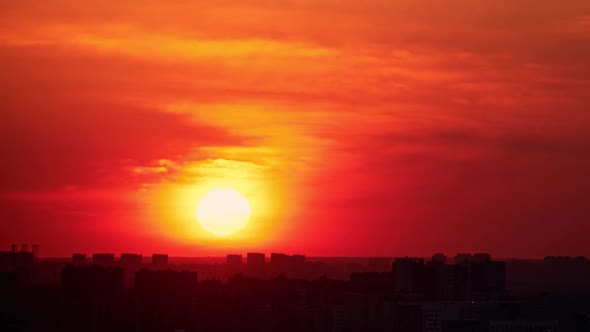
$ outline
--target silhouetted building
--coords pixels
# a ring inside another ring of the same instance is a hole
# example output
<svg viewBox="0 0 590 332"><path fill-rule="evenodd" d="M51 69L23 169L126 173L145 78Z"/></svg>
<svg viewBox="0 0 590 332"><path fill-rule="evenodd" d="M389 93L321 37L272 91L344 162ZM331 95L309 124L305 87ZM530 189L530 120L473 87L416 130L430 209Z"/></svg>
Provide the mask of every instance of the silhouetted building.
<svg viewBox="0 0 590 332"><path fill-rule="evenodd" d="M381 291L385 293L383 294L388 294L392 292L394 284L393 279L393 274L390 272L363 272L361 273L352 273L350 276L351 286L357 289L364 291Z"/></svg>
<svg viewBox="0 0 590 332"><path fill-rule="evenodd" d="M73 265L77 266L81 266L86 265L86 254L80 253L74 253L72 256L72 261Z"/></svg>
<svg viewBox="0 0 590 332"><path fill-rule="evenodd" d="M398 303L394 305L393 317L395 317L394 323L394 327L393 331L408 332L423 332L423 320L422 309L421 304L415 303Z"/></svg>
<svg viewBox="0 0 590 332"><path fill-rule="evenodd" d="M12 251L0 251L0 270L5 270L12 269L14 261L14 255Z"/></svg>
<svg viewBox="0 0 590 332"><path fill-rule="evenodd" d="M261 253L247 253L247 268L246 272L250 275L258 277L263 277L265 270L265 254Z"/></svg>
<svg viewBox="0 0 590 332"><path fill-rule="evenodd" d="M459 305L460 319L467 320L473 320L488 321L495 320L508 321L517 319L521 313L521 305L519 302L507 301L508 302L500 301L476 301L471 300L467 301L462 301L454 302Z"/></svg>
<svg viewBox="0 0 590 332"><path fill-rule="evenodd" d="M172 331L176 329L183 329L194 324L198 319L200 330L203 330L203 321L213 315L218 313L219 308L230 308L229 303L226 307L220 298L213 298L207 299L204 307L197 307L199 299L205 298L202 293L196 298L196 292L198 288L198 280L196 272L165 270L153 270L143 269L135 273L135 284L137 299L141 305L137 307L137 325L135 329L141 331ZM215 308L215 310L205 310L209 308ZM200 312L203 316L197 316ZM230 319L227 315L226 319ZM189 330L197 330L193 328Z"/></svg>
<svg viewBox="0 0 590 332"><path fill-rule="evenodd" d="M423 292L424 288L424 259L418 258L412 258L407 257L403 258L396 258L393 264L394 286L394 290L396 293L419 294Z"/></svg>
<svg viewBox="0 0 590 332"><path fill-rule="evenodd" d="M128 253L122 253L121 256L121 265L125 267L125 266L130 267L136 267L142 264L142 255L138 254Z"/></svg>
<svg viewBox="0 0 590 332"><path fill-rule="evenodd" d="M124 268L125 272L125 285L127 288L131 288L134 286L135 274L140 268L142 264L142 255L138 254L130 253L122 253L120 259L120 266Z"/></svg>
<svg viewBox="0 0 590 332"><path fill-rule="evenodd" d="M483 263L484 267L482 269L484 270L483 275L479 280L475 278L475 284L474 291L479 292L496 297L503 296L506 290L506 271L505 262L499 261L487 261L489 262ZM478 266L477 262L474 266Z"/></svg>
<svg viewBox="0 0 590 332"><path fill-rule="evenodd" d="M454 258L454 263L457 264L465 264L470 262L472 258L472 256L471 254L461 253L462 254L457 254Z"/></svg>
<svg viewBox="0 0 590 332"><path fill-rule="evenodd" d="M270 259L270 263L273 268L283 269L287 267L289 263L289 257L287 254L281 253L271 253Z"/></svg>
<svg viewBox="0 0 590 332"><path fill-rule="evenodd" d="M271 268L275 274L301 272L306 258L304 255L296 254L291 256L283 253L272 253L270 260Z"/></svg>
<svg viewBox="0 0 590 332"><path fill-rule="evenodd" d="M16 272L12 271L0 271L0 301L5 296L11 295L10 298L17 293L18 281L18 276Z"/></svg>
<svg viewBox="0 0 590 332"><path fill-rule="evenodd" d="M92 257L92 264L104 266L111 266L115 264L115 255L111 253L94 253Z"/></svg>
<svg viewBox="0 0 590 332"><path fill-rule="evenodd" d="M197 272L165 270L161 271L156 271L145 269L143 269L135 273L135 287L138 293L142 295L161 296L170 296L189 295L196 290L198 283L198 276Z"/></svg>
<svg viewBox="0 0 590 332"><path fill-rule="evenodd" d="M458 306L454 303L426 303L421 305L422 315L422 332L442 332L442 325L444 321L457 320L459 316L459 310Z"/></svg>
<svg viewBox="0 0 590 332"><path fill-rule="evenodd" d="M5 270L11 270L14 268L15 260L16 256L18 252L18 247L16 244L12 244L11 247L11 251L1 251L0 254L0 269Z"/></svg>
<svg viewBox="0 0 590 332"><path fill-rule="evenodd" d="M15 254L14 259L14 266L17 268L24 268L29 267L33 265L35 261L35 257L33 253L34 252L24 251L20 251Z"/></svg>
<svg viewBox="0 0 590 332"><path fill-rule="evenodd" d="M10 270L15 268L19 269L32 267L35 263L37 259L38 250L38 245L33 246L37 251L28 251L28 245L25 244L21 245L21 251L18 250L18 245L14 244L11 247L11 251L6 251L0 252L0 269L5 270Z"/></svg>
<svg viewBox="0 0 590 332"><path fill-rule="evenodd" d="M122 268L114 267L104 267L95 265L87 267L81 267L69 265L62 269L62 288L66 294L74 296L88 296L92 295L105 296L112 296L122 294L124 289L124 272Z"/></svg>
<svg viewBox="0 0 590 332"><path fill-rule="evenodd" d="M237 268L242 266L242 255L236 254L228 254L226 257L226 265L231 268Z"/></svg>
<svg viewBox="0 0 590 332"><path fill-rule="evenodd" d="M489 324L487 321L473 320L443 320L441 326L441 332L489 332Z"/></svg>
<svg viewBox="0 0 590 332"><path fill-rule="evenodd" d="M295 266L299 266L299 267L305 263L306 257L305 255L299 254L295 254L290 257L290 264L294 265Z"/></svg>
<svg viewBox="0 0 590 332"><path fill-rule="evenodd" d="M153 254L152 257L152 265L154 265L156 267L164 267L168 265L168 255L166 254Z"/></svg>
<svg viewBox="0 0 590 332"><path fill-rule="evenodd" d="M382 257L375 257L370 259L367 265L367 272L383 272L390 271L391 269L391 259Z"/></svg>
<svg viewBox="0 0 590 332"><path fill-rule="evenodd" d="M576 313L575 324L575 331L578 332L590 332L590 313L578 313L577 315Z"/></svg>
<svg viewBox="0 0 590 332"><path fill-rule="evenodd" d="M514 303L484 302L480 303L472 302L443 302L399 302L394 305L394 312L396 331L437 332L482 332L499 331L520 332L542 332L557 331L556 322L514 320Z"/></svg>
<svg viewBox="0 0 590 332"><path fill-rule="evenodd" d="M491 255L488 253L475 253L471 258L471 263L478 263L482 264L487 263L491 261Z"/></svg>
<svg viewBox="0 0 590 332"><path fill-rule="evenodd" d="M444 254L440 253L437 253L432 256L431 260L433 263L446 264L447 260L447 258Z"/></svg>
<svg viewBox="0 0 590 332"><path fill-rule="evenodd" d="M39 257L39 251L40 249L38 244L33 244L32 247L32 253L35 260L37 260Z"/></svg>
<svg viewBox="0 0 590 332"><path fill-rule="evenodd" d="M456 263L453 269L455 289L455 298L468 300L473 299L482 299L499 298L505 293L506 287L506 279L505 262L496 261L492 261L490 254L478 254L473 256L465 254L457 255L455 259Z"/></svg>
<svg viewBox="0 0 590 332"><path fill-rule="evenodd" d="M512 321L490 321L489 326L489 332L524 332L522 331L531 332L559 332L559 321L540 321L518 320Z"/></svg>
<svg viewBox="0 0 590 332"><path fill-rule="evenodd" d="M427 300L448 300L453 299L454 293L454 266L440 262L443 260L434 260L425 264L424 275L424 294Z"/></svg>

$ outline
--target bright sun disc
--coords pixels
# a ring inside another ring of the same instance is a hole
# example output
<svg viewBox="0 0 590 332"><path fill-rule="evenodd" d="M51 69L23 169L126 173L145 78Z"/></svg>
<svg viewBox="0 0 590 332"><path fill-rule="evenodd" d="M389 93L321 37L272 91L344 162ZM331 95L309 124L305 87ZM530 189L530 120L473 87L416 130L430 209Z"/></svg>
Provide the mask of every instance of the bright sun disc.
<svg viewBox="0 0 590 332"><path fill-rule="evenodd" d="M249 220L251 213L251 207L247 200L239 192L229 189L216 189L209 192L198 202L196 212L197 218L202 227L206 230L216 235L225 236L238 232L246 226Z"/></svg>

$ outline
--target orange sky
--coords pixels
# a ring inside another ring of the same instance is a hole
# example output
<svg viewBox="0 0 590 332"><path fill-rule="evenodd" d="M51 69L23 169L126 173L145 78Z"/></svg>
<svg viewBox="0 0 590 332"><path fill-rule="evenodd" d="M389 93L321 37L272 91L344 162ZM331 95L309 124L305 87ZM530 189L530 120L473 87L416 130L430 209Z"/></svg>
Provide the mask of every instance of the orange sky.
<svg viewBox="0 0 590 332"><path fill-rule="evenodd" d="M297 252L313 255L427 255L433 252L488 251L500 256L536 257L548 254L590 255L590 84L590 2L586 0L547 1L397 0L327 0L105 1L95 4L70 0L48 1L0 1L0 244L7 249L11 243L40 243L42 256L69 255L70 251L167 252L175 256L214 255L251 250ZM223 240L204 233L193 216L197 201L206 191L220 186L235 188L248 198L254 211L248 228Z"/></svg>

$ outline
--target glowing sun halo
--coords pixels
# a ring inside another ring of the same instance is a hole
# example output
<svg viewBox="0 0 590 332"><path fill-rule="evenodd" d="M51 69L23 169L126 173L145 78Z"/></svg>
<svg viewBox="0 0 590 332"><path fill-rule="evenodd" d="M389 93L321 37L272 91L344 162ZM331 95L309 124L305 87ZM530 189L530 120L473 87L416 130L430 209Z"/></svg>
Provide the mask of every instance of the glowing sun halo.
<svg viewBox="0 0 590 332"><path fill-rule="evenodd" d="M234 190L230 189L216 189L209 192L201 198L197 205L196 212L197 218L201 226L210 233L221 236L226 236L238 232L246 226L250 218L251 212L251 208L249 202L241 194Z"/></svg>

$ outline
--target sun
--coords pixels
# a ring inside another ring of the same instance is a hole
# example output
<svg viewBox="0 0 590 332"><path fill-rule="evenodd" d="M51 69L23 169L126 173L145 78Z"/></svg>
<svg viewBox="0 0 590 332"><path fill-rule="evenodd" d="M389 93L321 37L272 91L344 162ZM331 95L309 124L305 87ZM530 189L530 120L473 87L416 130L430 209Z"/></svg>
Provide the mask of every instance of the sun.
<svg viewBox="0 0 590 332"><path fill-rule="evenodd" d="M209 192L201 198L197 205L196 212L197 219L202 227L209 232L219 236L227 236L235 233L246 227L251 215L251 208L249 203L245 197L235 190L223 188L219 188Z"/></svg>

